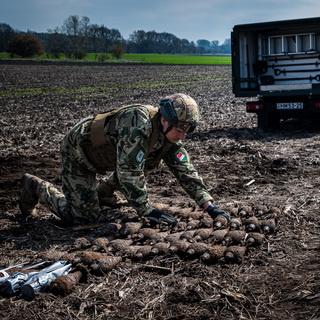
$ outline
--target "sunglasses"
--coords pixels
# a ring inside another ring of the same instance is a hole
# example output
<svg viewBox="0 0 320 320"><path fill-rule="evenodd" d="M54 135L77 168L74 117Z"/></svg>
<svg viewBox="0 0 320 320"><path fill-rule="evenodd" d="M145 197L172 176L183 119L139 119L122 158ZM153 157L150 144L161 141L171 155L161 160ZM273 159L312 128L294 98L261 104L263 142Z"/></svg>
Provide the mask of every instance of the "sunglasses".
<svg viewBox="0 0 320 320"><path fill-rule="evenodd" d="M190 133L194 131L197 125L197 123L193 122L178 121L178 126L176 128L179 132L188 133Z"/></svg>

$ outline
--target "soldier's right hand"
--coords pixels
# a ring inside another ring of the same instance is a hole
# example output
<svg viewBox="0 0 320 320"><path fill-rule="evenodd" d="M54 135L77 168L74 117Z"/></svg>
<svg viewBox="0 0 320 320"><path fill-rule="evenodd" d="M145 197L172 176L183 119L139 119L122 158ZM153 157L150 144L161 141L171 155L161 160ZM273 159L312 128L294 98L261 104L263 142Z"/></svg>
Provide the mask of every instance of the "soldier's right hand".
<svg viewBox="0 0 320 320"><path fill-rule="evenodd" d="M224 216L229 222L231 217L229 213L223 210L218 209L214 204L212 204L205 210L208 212L212 219L216 219L219 216Z"/></svg>
<svg viewBox="0 0 320 320"><path fill-rule="evenodd" d="M174 225L178 222L177 221L171 214L167 213L164 212L157 209L153 209L150 214L145 217L154 222L158 224L170 225Z"/></svg>

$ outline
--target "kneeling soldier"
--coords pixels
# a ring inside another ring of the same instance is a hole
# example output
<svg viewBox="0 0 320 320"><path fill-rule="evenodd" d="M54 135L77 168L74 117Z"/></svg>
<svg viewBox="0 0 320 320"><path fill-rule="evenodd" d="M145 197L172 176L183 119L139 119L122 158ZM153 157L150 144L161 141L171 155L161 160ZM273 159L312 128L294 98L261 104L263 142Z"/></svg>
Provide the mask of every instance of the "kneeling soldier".
<svg viewBox="0 0 320 320"><path fill-rule="evenodd" d="M159 107L147 105L131 105L122 107L115 110L87 117L76 124L60 143L62 163L62 184L63 194L50 183L30 174L25 174L22 179L22 188L19 206L24 218L33 213L38 201L60 218L70 223L84 224L91 223L99 218L100 206L107 205L112 207L120 204L114 192L118 190L125 196L129 205L135 209L139 216L145 216L156 223L175 224L176 220L172 215L153 208L149 201L146 186L145 175L159 166L161 159L165 162L186 192L199 206L204 208L214 218L221 214L229 218L228 213L219 209L212 203L212 199L197 172L191 163L187 152L179 141L184 139L186 134L194 130L199 120L199 112L197 103L190 97L184 94L174 94L161 99ZM107 180L97 185L96 173L105 174L107 170L113 172Z"/></svg>

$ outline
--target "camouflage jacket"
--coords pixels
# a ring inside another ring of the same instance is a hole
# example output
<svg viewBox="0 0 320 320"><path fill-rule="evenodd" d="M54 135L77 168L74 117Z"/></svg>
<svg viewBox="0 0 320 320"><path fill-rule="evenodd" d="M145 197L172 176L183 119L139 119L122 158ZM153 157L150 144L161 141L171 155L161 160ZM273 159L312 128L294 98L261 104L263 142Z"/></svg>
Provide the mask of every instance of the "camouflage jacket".
<svg viewBox="0 0 320 320"><path fill-rule="evenodd" d="M67 144L71 144L72 146L73 158L89 170L99 173L105 173L105 171L114 171L117 178L118 188L125 196L132 207L136 210L139 215L146 215L150 213L152 209L147 192L145 177L147 173L157 168L162 159L165 162L180 184L188 194L200 206L205 202L212 199L197 172L190 162L189 155L180 142L171 144L162 136L150 146L150 139L155 129L152 123L152 116L146 106L137 105L119 111L109 120L107 120L104 129L104 135L106 139L105 152L99 152L98 157L92 158L93 151L90 140L90 128L92 124L93 116L89 116L78 123L71 131L67 140ZM98 164L99 156L101 165Z"/></svg>

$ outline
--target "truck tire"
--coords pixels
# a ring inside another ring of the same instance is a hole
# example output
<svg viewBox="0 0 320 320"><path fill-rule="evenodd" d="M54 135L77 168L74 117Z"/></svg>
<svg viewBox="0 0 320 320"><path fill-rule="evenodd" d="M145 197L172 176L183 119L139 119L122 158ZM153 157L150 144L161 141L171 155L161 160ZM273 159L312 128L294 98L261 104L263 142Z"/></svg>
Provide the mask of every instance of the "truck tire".
<svg viewBox="0 0 320 320"><path fill-rule="evenodd" d="M258 113L258 128L265 129L270 128L274 128L278 126L280 121L280 118L276 114L268 112Z"/></svg>

